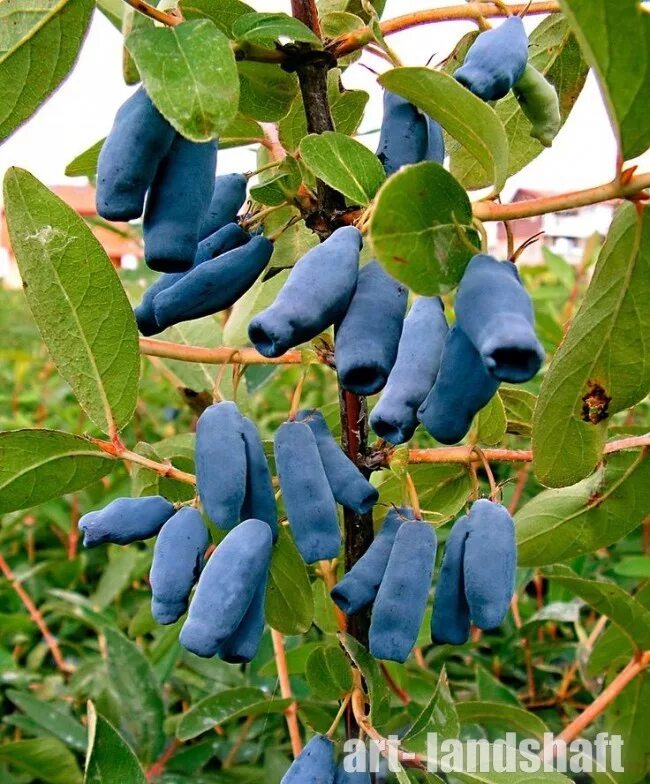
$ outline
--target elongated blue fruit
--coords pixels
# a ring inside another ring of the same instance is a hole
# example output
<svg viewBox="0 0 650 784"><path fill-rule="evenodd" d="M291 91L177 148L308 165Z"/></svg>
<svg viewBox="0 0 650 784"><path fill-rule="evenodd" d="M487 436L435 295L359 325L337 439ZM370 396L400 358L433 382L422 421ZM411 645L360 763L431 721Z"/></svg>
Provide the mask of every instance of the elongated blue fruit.
<svg viewBox="0 0 650 784"><path fill-rule="evenodd" d="M217 143L213 141L202 143L192 142L177 134L167 156L161 161L150 189L144 213L143 230L146 263L152 269L164 272L180 272L188 270L194 261L199 241L199 229L212 195L217 153Z"/></svg>
<svg viewBox="0 0 650 784"><path fill-rule="evenodd" d="M312 249L295 264L286 282L272 305L253 318L249 326L249 336L256 349L266 357L277 357L293 347L310 340L343 318L353 295L357 280L359 256L362 240L360 232L355 227L344 227L337 230L322 244Z"/></svg>
<svg viewBox="0 0 650 784"><path fill-rule="evenodd" d="M424 615L434 566L437 542L433 528L424 521L405 522L397 532L382 581L373 606L369 634L369 650L374 657L403 663L408 657L416 641Z"/></svg>
<svg viewBox="0 0 650 784"><path fill-rule="evenodd" d="M271 475L261 439L254 423L248 417L243 417L243 435L247 464L246 487L244 499L241 510L241 519L257 518L265 521L270 527L275 541L278 535L278 525L277 508Z"/></svg>
<svg viewBox="0 0 650 784"><path fill-rule="evenodd" d="M426 158L428 149L429 137L427 117L412 104L400 96L385 90L383 100L383 118L377 152L377 156L381 162L387 175L393 174L403 166L420 162Z"/></svg>
<svg viewBox="0 0 650 784"><path fill-rule="evenodd" d="M468 432L474 417L490 400L496 392L500 382L486 370L480 355L470 340L458 326L454 325L449 331L444 344L439 373L432 389L418 411L418 418L430 434L443 444L454 444L461 440Z"/></svg>
<svg viewBox="0 0 650 784"><path fill-rule="evenodd" d="M344 763L340 763L337 768L335 777L334 784L371 784L370 774L367 772L347 772L344 767Z"/></svg>
<svg viewBox="0 0 650 784"><path fill-rule="evenodd" d="M463 64L454 74L455 79L483 100L491 101L503 98L523 75L528 59L528 39L521 17L511 16L496 28L482 32L476 39L468 51Z"/></svg>
<svg viewBox="0 0 650 784"><path fill-rule="evenodd" d="M314 434L325 473L335 499L340 504L360 514L364 514L370 511L377 502L379 496L378 492L363 475L359 469L348 457L333 437L325 420L319 411L312 409L298 412L296 419L308 425Z"/></svg>
<svg viewBox="0 0 650 784"><path fill-rule="evenodd" d="M78 528L84 534L83 545L89 548L105 543L111 543L123 545L150 538L158 533L164 524L174 513L174 506L160 495L140 498L118 498L100 510L87 513L80 518Z"/></svg>
<svg viewBox="0 0 650 784"><path fill-rule="evenodd" d="M465 545L464 566L465 591L472 621L475 625L484 630L494 629L500 625L508 612L514 589L517 554L514 523L507 509L503 506L486 499L480 499L474 503L468 516L468 533Z"/></svg>
<svg viewBox="0 0 650 784"><path fill-rule="evenodd" d="M308 742L282 779L280 784L333 784L336 771L335 755L335 748L333 742L324 735L316 735Z"/></svg>
<svg viewBox="0 0 650 784"><path fill-rule="evenodd" d="M210 519L221 529L230 529L240 521L240 513L244 499L246 486L246 454L243 435L243 419L236 405L228 400L209 406L199 417L196 428L195 456L197 488L203 506Z"/></svg>
<svg viewBox="0 0 650 784"><path fill-rule="evenodd" d="M213 191L210 203L202 221L199 236L202 239L214 233L228 224L236 221L238 213L244 203L246 196L247 181L245 175L238 173L219 175L215 178Z"/></svg>
<svg viewBox="0 0 650 784"><path fill-rule="evenodd" d="M461 645L469 639L470 625L469 607L465 594L464 571L464 559L466 542L468 534L468 517L465 515L458 519L454 524L445 544L445 548L441 567L436 586L431 629L433 643Z"/></svg>
<svg viewBox="0 0 650 784"><path fill-rule="evenodd" d="M199 318L219 312L233 305L253 284L267 266L273 251L273 244L263 236L255 236L246 244L228 252L217 258L201 264L188 272L178 281L155 296L153 307L156 322L163 329L176 323Z"/></svg>
<svg viewBox="0 0 650 784"><path fill-rule="evenodd" d="M384 271L377 261L372 261L359 272L357 286L345 316L336 331L335 350L335 362L340 382L345 389L360 395L369 395L380 391L385 385L396 358L407 305L408 290ZM377 314L381 314L379 324Z"/></svg>
<svg viewBox="0 0 650 784"><path fill-rule="evenodd" d="M370 425L376 434L392 444L403 444L412 437L418 424L417 411L434 384L439 371L443 347L448 330L442 302L439 297L420 297L414 302L404 323L396 360L380 398L370 414Z"/></svg>
<svg viewBox="0 0 650 784"><path fill-rule="evenodd" d="M97 212L104 219L116 221L126 221L141 217L146 193L153 181L159 165L169 151L176 136L176 132L155 107L144 89L140 88L121 106L116 115L112 129L103 145L98 159L96 201Z"/></svg>
<svg viewBox="0 0 650 784"><path fill-rule="evenodd" d="M246 244L250 240L251 235L234 223L230 223L200 242L197 251L193 264L191 269L222 254ZM172 286L188 273L178 272L180 273L162 273L154 283L144 292L141 302L134 310L138 328L142 335L149 336L162 331L156 320L153 305L156 295Z"/></svg>
<svg viewBox="0 0 650 784"><path fill-rule="evenodd" d="M242 622L257 590L269 567L272 549L272 536L270 528L265 522L257 520L247 520L228 533L210 557L200 576L187 618L180 632L180 643L188 650L200 656L209 657L216 655L221 645L233 635Z"/></svg>
<svg viewBox="0 0 650 784"><path fill-rule="evenodd" d="M186 611L191 590L200 575L204 555L209 542L208 530L198 510L190 507L183 507L176 512L163 526L156 540L150 574L150 582L152 590L152 615L159 624L172 624Z"/></svg>
<svg viewBox="0 0 650 784"><path fill-rule="evenodd" d="M268 575L268 571L262 577L255 591L251 603L241 621L232 635L219 646L218 655L220 659L229 663L243 663L252 661L257 653L263 635L265 623L265 600Z"/></svg>
<svg viewBox="0 0 650 784"><path fill-rule="evenodd" d="M477 349L487 370L498 380L516 383L529 380L537 373L544 359L544 350L535 334L533 306L529 295L521 283L516 266L509 261L501 262L487 255L477 255L471 260L464 273L458 291L455 303L457 323Z"/></svg>
<svg viewBox="0 0 650 784"><path fill-rule="evenodd" d="M310 428L302 422L293 421L282 424L276 433L274 445L276 465L283 501L296 545L306 563L334 558L338 555L341 543L336 504L323 467L316 440Z"/></svg>
<svg viewBox="0 0 650 784"><path fill-rule="evenodd" d="M381 529L365 553L344 576L331 591L331 597L340 609L348 615L354 614L374 600L385 572L396 535L402 523L407 520L414 520L413 513L410 508L391 508L386 516Z"/></svg>

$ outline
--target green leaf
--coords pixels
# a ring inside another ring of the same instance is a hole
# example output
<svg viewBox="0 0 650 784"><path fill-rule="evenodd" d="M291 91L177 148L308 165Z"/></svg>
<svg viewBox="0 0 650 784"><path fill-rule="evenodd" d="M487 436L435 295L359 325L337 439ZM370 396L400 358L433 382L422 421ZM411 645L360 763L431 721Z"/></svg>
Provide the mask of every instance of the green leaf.
<svg viewBox="0 0 650 784"><path fill-rule="evenodd" d="M304 220L300 219L282 233L274 243L273 254L269 263L269 268L273 269L293 266L309 250L319 244L318 235L306 226ZM268 216L264 223L264 234L268 236L285 226L291 218L301 218L298 210L293 207L286 207L275 212ZM272 278L265 282L271 283Z"/></svg>
<svg viewBox="0 0 650 784"><path fill-rule="evenodd" d="M482 726L490 726L496 723L500 727L505 726L514 730L525 736L543 741L545 732L549 730L544 722L532 713L514 705L490 701L473 701L465 702L459 701L456 706L458 717L461 724L478 724Z"/></svg>
<svg viewBox="0 0 650 784"><path fill-rule="evenodd" d="M308 43L322 49L322 44L319 38L307 26L297 19L284 13L258 13L254 12L239 17L232 27L232 34L239 41L246 41L275 49L275 43L287 44L286 38L291 41Z"/></svg>
<svg viewBox="0 0 650 784"><path fill-rule="evenodd" d="M111 687L119 699L121 718L121 730L137 752L138 758L145 763L152 763L162 751L165 739L163 733L164 709L160 689L150 664L140 649L117 630L106 626L103 632L106 640L108 671Z"/></svg>
<svg viewBox="0 0 650 784"><path fill-rule="evenodd" d="M484 771L481 765L481 772L462 770L454 770L453 774L455 778L467 784L571 784L571 779L559 773L540 771L534 773L522 771L527 770L527 757L522 757L515 748L512 753L514 758L514 763L521 772L504 772L492 770ZM487 759L497 761L501 759L502 752L491 746L485 751Z"/></svg>
<svg viewBox="0 0 650 784"><path fill-rule="evenodd" d="M234 24L241 16L254 12L253 8L240 0L180 0L180 8L185 19L208 18L230 39L234 37L232 30Z"/></svg>
<svg viewBox="0 0 650 784"><path fill-rule="evenodd" d="M0 143L28 119L67 77L76 61L88 28L94 7L92 0L45 0L36 4L31 0L6 0L0 4Z"/></svg>
<svg viewBox="0 0 650 784"><path fill-rule="evenodd" d="M354 203L364 205L371 201L386 178L382 165L376 155L359 142L342 133L329 131L321 134L310 134L302 140L299 147L302 160L314 175L343 194Z"/></svg>
<svg viewBox="0 0 650 784"><path fill-rule="evenodd" d="M256 183L250 187L250 196L253 200L269 206L278 206L290 201L295 197L302 182L302 173L296 160L288 156L281 165L268 172L263 172Z"/></svg>
<svg viewBox="0 0 650 784"><path fill-rule="evenodd" d="M224 328L224 340L226 345L244 345L249 343L248 332L248 326L253 316L260 312L272 303L288 277L289 270L283 271L266 281L259 278L253 285L234 305Z"/></svg>
<svg viewBox="0 0 650 784"><path fill-rule="evenodd" d="M307 659L305 673L306 678L314 698L328 701L337 700L343 695L351 690L353 685L352 672L348 658L338 645L323 645L315 649Z"/></svg>
<svg viewBox="0 0 650 784"><path fill-rule="evenodd" d="M46 430L19 430L0 433L0 514L33 506L83 488L108 474L114 467L115 461L87 439L58 431Z"/></svg>
<svg viewBox="0 0 650 784"><path fill-rule="evenodd" d="M647 671L639 674L624 689L609 706L604 716L605 724L604 729L612 736L620 736L624 741L622 749L622 765L624 772L614 773L617 784L638 784L647 779L648 769L648 715L650 715L650 676Z"/></svg>
<svg viewBox="0 0 650 784"><path fill-rule="evenodd" d="M445 668L443 667L431 700L415 720L404 737L403 742L404 746L411 751L426 754L428 738L430 733L437 733L439 741L458 738L460 729L459 724L459 717L452 697L450 693L448 679Z"/></svg>
<svg viewBox="0 0 650 784"><path fill-rule="evenodd" d="M597 73L613 126L619 140L619 148L623 159L628 160L643 154L650 144L650 130L645 109L650 103L650 19L645 5L633 0L561 0L560 5L576 35L587 60Z"/></svg>
<svg viewBox="0 0 650 784"><path fill-rule="evenodd" d="M312 590L314 601L314 618L313 622L324 634L332 634L338 631L338 625L335 611L335 607L325 583L322 579L317 579L312 585Z"/></svg>
<svg viewBox="0 0 650 784"><path fill-rule="evenodd" d="M500 192L508 175L508 145L503 124L492 108L461 85L451 76L443 72L420 67L393 68L377 80L385 88L407 99L436 121L473 156L480 165L496 193Z"/></svg>
<svg viewBox="0 0 650 784"><path fill-rule="evenodd" d="M88 723L89 735L85 769L84 784L107 784L111 782L122 782L132 784L146 784L146 779L143 771L134 753L117 731L103 716L98 715L93 704L88 703Z"/></svg>
<svg viewBox="0 0 650 784"><path fill-rule="evenodd" d="M6 693L7 697L22 711L49 734L53 735L68 746L77 751L82 751L86 750L87 736L85 728L66 711L53 702L46 702L27 692L10 689Z"/></svg>
<svg viewBox="0 0 650 784"><path fill-rule="evenodd" d="M507 432L512 434L519 435L530 436L532 429L532 422L536 401L536 396L526 390L511 386L502 384L498 393L504 406L507 422Z"/></svg>
<svg viewBox="0 0 650 784"><path fill-rule="evenodd" d="M370 707L369 718L374 727L380 731L390 718L390 694L378 663L358 641L348 633L340 632L338 636L344 649L363 677L367 690Z"/></svg>
<svg viewBox="0 0 650 784"><path fill-rule="evenodd" d="M265 139L262 127L255 121L239 113L225 130L224 130L219 138L219 150L261 143Z"/></svg>
<svg viewBox="0 0 650 784"><path fill-rule="evenodd" d="M295 74L291 74L284 71L277 65L247 61L237 63L240 79L240 109L243 114L260 121L274 122L283 118L287 113L298 91L298 82Z"/></svg>
<svg viewBox="0 0 650 784"><path fill-rule="evenodd" d="M286 635L304 634L308 631L312 623L314 612L313 596L306 567L289 533L282 527L273 550L270 572L265 604L266 622L273 628Z"/></svg>
<svg viewBox="0 0 650 784"><path fill-rule="evenodd" d="M495 445L500 443L506 433L507 423L504 405L498 393L491 400L477 415L476 425L477 437L478 442L488 445Z"/></svg>
<svg viewBox="0 0 650 784"><path fill-rule="evenodd" d="M389 178L378 193L370 225L370 235L375 254L388 273L419 294L430 296L448 292L458 284L465 268L479 247L478 236L472 225L472 208L466 193L452 175L436 162L424 162L404 168Z"/></svg>
<svg viewBox="0 0 650 784"><path fill-rule="evenodd" d="M211 21L206 19L187 22L172 28L138 28L126 38L126 45L134 59L148 93L158 109L180 134L196 142L204 142L214 138L227 129L237 115L239 99L239 83L234 55L227 38Z"/></svg>
<svg viewBox="0 0 650 784"><path fill-rule="evenodd" d="M524 566L543 565L572 560L577 556L606 547L620 540L643 522L650 503L650 462L637 452L626 452L609 456L605 467L586 479L570 487L548 490L537 495L520 509L515 516L519 563Z"/></svg>
<svg viewBox="0 0 650 784"><path fill-rule="evenodd" d="M102 138L90 147L74 158L65 168L65 175L69 177L86 176L84 177L92 178L96 176L98 158L106 138Z"/></svg>
<svg viewBox="0 0 650 784"><path fill-rule="evenodd" d="M181 716L177 731L177 738L182 741L187 741L228 722L246 716L263 716L274 713L282 713L291 703L291 699L268 699L260 689L249 687L240 687L235 689L225 690L201 700Z"/></svg>
<svg viewBox="0 0 650 784"><path fill-rule="evenodd" d="M80 216L24 169L10 168L5 176L4 193L10 237L22 278L26 297L44 341L57 368L73 389L82 407L97 426L107 433L118 431L129 422L136 406L140 367L140 360L137 330L131 307L114 268L102 247Z"/></svg>
<svg viewBox="0 0 650 784"><path fill-rule="evenodd" d="M161 475L142 466L134 464L131 475L131 493L133 497L138 497L154 495L161 495L173 502L181 502L191 500L195 494L194 486ZM141 442L137 443L134 452L157 462L168 460L176 467L191 473L194 471L194 438L192 434L187 433L157 442L154 446Z"/></svg>
<svg viewBox="0 0 650 784"><path fill-rule="evenodd" d="M598 612L605 615L623 631L637 650L650 650L650 611L615 583L584 579L573 572L567 566L548 567L543 573L548 577L581 598Z"/></svg>
<svg viewBox="0 0 650 784"><path fill-rule="evenodd" d="M50 784L81 784L82 778L75 757L58 739L47 737L0 744L0 763L4 763L23 771L29 774L30 780L36 780Z"/></svg>
<svg viewBox="0 0 650 784"><path fill-rule="evenodd" d="M133 572L139 564L140 560L138 551L133 548L121 547L117 545L113 545L108 548L108 562L103 570L95 591L90 598L94 607L101 609L108 607L130 584Z"/></svg>
<svg viewBox="0 0 650 784"><path fill-rule="evenodd" d="M590 474L601 458L606 437L608 417L633 405L645 397L650 386L650 360L641 348L650 345L650 313L645 305L650 299L650 211L627 203L617 212L599 257L591 283L566 337L555 355L542 384L533 422L533 449L535 474L543 484L553 487L571 485Z"/></svg>
<svg viewBox="0 0 650 784"><path fill-rule="evenodd" d="M531 33L529 48L529 61L556 89L560 103L561 120L564 124L582 90L588 70L577 42L562 14L553 14L544 19ZM531 123L524 115L512 92L496 103L494 109L505 130L509 146L507 177L510 177L542 153L545 149L540 142L530 136ZM475 189L490 186L493 181L473 155L453 139L448 146L452 172L467 189ZM450 71L454 72L460 63L456 61ZM470 34L472 42L476 34Z"/></svg>
<svg viewBox="0 0 650 784"><path fill-rule="evenodd" d="M520 702L516 694L489 671L484 667L479 664L476 668L476 683L478 696L481 701L504 703L515 706L519 706Z"/></svg>

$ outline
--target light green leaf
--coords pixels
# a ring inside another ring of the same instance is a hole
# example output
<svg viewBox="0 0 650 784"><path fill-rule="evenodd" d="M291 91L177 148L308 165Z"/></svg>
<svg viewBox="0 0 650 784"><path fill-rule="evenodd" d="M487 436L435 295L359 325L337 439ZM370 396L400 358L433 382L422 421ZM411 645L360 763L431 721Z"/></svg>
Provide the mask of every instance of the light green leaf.
<svg viewBox="0 0 650 784"><path fill-rule="evenodd" d="M533 415L536 403L536 396L526 390L508 385L502 385L499 389L499 396L504 406L507 420L507 432L511 434L529 436L532 431L532 423Z"/></svg>
<svg viewBox="0 0 650 784"><path fill-rule="evenodd" d="M333 634L338 631L338 627L335 606L331 598L327 587L325 583L321 578L312 583L312 590L314 601L314 618L313 623L325 634Z"/></svg>
<svg viewBox="0 0 650 784"><path fill-rule="evenodd" d="M133 548L121 547L117 545L111 545L108 549L108 562L103 570L95 591L90 599L94 607L104 609L109 605L130 585L133 572L140 561L138 551Z"/></svg>
<svg viewBox="0 0 650 784"><path fill-rule="evenodd" d="M0 762L25 772L29 774L30 780L37 780L46 784L81 784L82 778L75 757L58 739L48 737L11 742L0 745Z"/></svg>
<svg viewBox="0 0 650 784"><path fill-rule="evenodd" d="M426 754L428 738L430 733L437 733L439 741L458 738L460 729L459 718L453 699L450 693L448 679L445 668L443 668L430 701L413 723L403 739L404 746L411 751Z"/></svg>
<svg viewBox="0 0 650 784"><path fill-rule="evenodd" d="M204 142L214 138L227 129L236 117L239 103L239 84L235 59L227 37L210 21L206 19L187 22L172 28L138 28L126 38L126 45L134 59L148 93L158 109L180 134L196 142Z"/></svg>
<svg viewBox="0 0 650 784"><path fill-rule="evenodd" d="M0 143L29 118L66 78L74 65L85 37L94 7L92 0L4 0L0 5Z"/></svg>
<svg viewBox="0 0 650 784"><path fill-rule="evenodd" d="M385 173L379 159L369 150L359 142L341 133L329 131L321 134L310 134L302 140L299 147L303 163L310 169L313 174L357 204L365 205L370 202L385 179Z"/></svg>
<svg viewBox="0 0 650 784"><path fill-rule="evenodd" d="M217 725L221 725L244 716L262 716L272 713L282 713L291 704L291 699L268 699L260 689L249 687L240 687L235 689L225 690L204 699L195 704L190 710L183 714L177 728L177 737L182 741L186 741L213 729Z"/></svg>
<svg viewBox="0 0 650 784"><path fill-rule="evenodd" d="M319 244L319 239L317 234L307 227L298 210L294 207L287 207L270 214L264 224L264 234L269 236L286 225L291 218L299 218L296 222L283 232L274 243L273 254L269 263L269 269L292 267L309 250ZM275 278L271 278L265 282L269 283Z"/></svg>
<svg viewBox="0 0 650 784"><path fill-rule="evenodd" d="M248 326L253 316L260 312L273 302L288 277L289 270L284 270L266 281L259 278L247 292L234 305L224 328L224 340L226 345L238 346L249 343L248 332Z"/></svg>
<svg viewBox="0 0 650 784"><path fill-rule="evenodd" d="M84 177L92 178L96 176L98 158L102 147L105 141L104 137L74 158L65 168L65 175L69 177L86 176Z"/></svg>
<svg viewBox="0 0 650 784"><path fill-rule="evenodd" d="M134 463L131 475L131 493L133 497L139 497L155 495L161 495L173 502L184 502L192 499L195 494L194 486L168 477L163 477L158 473ZM188 433L162 440L153 446L140 441L134 449L136 453L158 462L166 460L172 463L175 467L190 473L194 473L194 435Z"/></svg>
<svg viewBox="0 0 650 784"><path fill-rule="evenodd" d="M137 330L131 307L114 268L102 247L80 216L24 169L10 168L5 176L4 194L10 237L24 285L26 297L44 341L60 373L72 387L82 407L99 428L108 433L119 431L131 419L137 399L140 365Z"/></svg>
<svg viewBox="0 0 650 784"><path fill-rule="evenodd" d="M405 167L388 179L378 193L370 225L370 235L375 254L388 273L419 294L430 296L448 292L458 284L465 268L479 247L478 235L472 225L472 209L467 195L458 182L438 163L424 162Z"/></svg>
<svg viewBox="0 0 650 784"><path fill-rule="evenodd" d="M586 479L570 487L547 490L537 495L520 509L515 516L519 563L525 566L542 565L573 560L577 556L592 552L615 543L642 524L650 504L650 461L637 451L610 455L605 466Z"/></svg>
<svg viewBox="0 0 650 784"><path fill-rule="evenodd" d="M370 708L369 718L374 727L380 731L389 719L390 715L390 695L384 678L380 670L378 663L358 641L348 633L340 632L338 636L341 643L350 658L362 675L367 689Z"/></svg>
<svg viewBox="0 0 650 784"><path fill-rule="evenodd" d="M571 779L559 773L539 771L535 773L529 772L498 772L493 770L477 772L464 770L455 771L453 775L457 779L468 784L571 784ZM513 754L515 758L514 763L521 771L526 770L527 760L514 749ZM501 760L501 754L492 747L486 753L488 759ZM517 761L518 757L520 761L518 765Z"/></svg>
<svg viewBox="0 0 650 784"><path fill-rule="evenodd" d="M298 82L296 76L281 69L278 65L258 62L242 61L237 64L240 80L240 109L243 114L260 121L275 122L282 119L288 112L293 101L298 91Z"/></svg>
<svg viewBox="0 0 650 784"><path fill-rule="evenodd" d="M598 612L605 615L623 631L636 649L641 651L650 649L650 611L616 584L611 582L583 579L566 567L560 565L543 570L545 575L581 598Z"/></svg>
<svg viewBox="0 0 650 784"><path fill-rule="evenodd" d="M284 13L259 13L253 12L239 17L232 26L232 35L239 41L247 41L269 47L274 49L276 43L284 44L290 41L308 43L322 49L322 44L319 38L307 26L297 19Z"/></svg>
<svg viewBox="0 0 650 784"><path fill-rule="evenodd" d="M226 129L222 133L219 138L219 149L226 149L260 143L264 140L264 132L260 125L255 121L239 113Z"/></svg>
<svg viewBox="0 0 650 784"><path fill-rule="evenodd" d="M650 299L650 210L627 204L619 209L611 226L607 240L600 253L592 281L567 335L557 352L543 381L533 421L533 464L536 475L543 484L554 487L574 484L592 472L601 458L607 432L607 417L644 399L650 387L650 355L646 349L650 344L650 313L645 305Z"/></svg>
<svg viewBox="0 0 650 784"><path fill-rule="evenodd" d="M54 702L47 702L38 698L31 693L12 689L6 691L7 697L22 711L40 727L76 751L85 751L87 734L85 728L65 710Z"/></svg>
<svg viewBox="0 0 650 784"><path fill-rule="evenodd" d="M119 699L121 719L121 731L133 746L139 759L145 763L152 763L162 751L165 739L163 731L164 709L160 689L150 664L139 647L125 637L116 629L106 627L103 632L106 640L108 672L112 689Z"/></svg>
<svg viewBox="0 0 650 784"><path fill-rule="evenodd" d="M241 16L254 12L253 8L240 0L180 0L180 8L185 19L208 18L229 38L234 38L232 30L234 24Z"/></svg>
<svg viewBox="0 0 650 784"><path fill-rule="evenodd" d="M461 724L478 724L484 726L490 726L496 723L500 727L505 726L514 730L527 737L535 738L542 741L548 729L544 722L534 714L515 705L489 701L471 701L465 702L461 701L456 704L458 719Z"/></svg>
<svg viewBox="0 0 650 784"><path fill-rule="evenodd" d="M587 674L592 677L600 674L605 671L619 669L627 663L633 654L635 649L630 640L616 624L609 624L603 633L599 636L590 652L586 670ZM635 595L635 599L650 611L650 582L647 582Z"/></svg>
<svg viewBox="0 0 650 784"><path fill-rule="evenodd" d="M315 649L307 659L305 673L306 678L314 698L327 701L337 700L343 695L351 690L353 685L352 672L349 659L338 645L322 645Z"/></svg>
<svg viewBox="0 0 650 784"><path fill-rule="evenodd" d="M0 433L0 514L29 507L83 488L109 473L115 465L115 461L87 439L58 431L46 430L19 430Z"/></svg>
<svg viewBox="0 0 650 784"><path fill-rule="evenodd" d="M380 84L387 89L407 99L435 120L477 160L496 193L500 192L508 176L508 144L502 122L492 108L461 85L453 77L443 72L419 67L394 68L379 78Z"/></svg>
<svg viewBox="0 0 650 784"><path fill-rule="evenodd" d="M533 31L530 37L529 52L529 62L547 78L557 91L560 103L561 120L563 125L581 92L588 70L577 43L566 21L561 14L553 14L545 18ZM540 142L530 136L531 123L525 116L513 94L509 93L506 97L496 103L494 109L504 128L509 143L508 178L519 171L545 149ZM452 139L447 149L451 159L451 171L467 189L475 189L490 186L492 181L473 155L458 142ZM452 74L461 62L455 62L449 66ZM476 34L472 33L467 35L473 41Z"/></svg>
<svg viewBox="0 0 650 784"><path fill-rule="evenodd" d="M146 784L146 779L143 771L133 751L112 725L103 716L98 715L93 704L88 703L88 727L89 735L85 769L84 784L107 784L111 782L122 782L132 784Z"/></svg>
<svg viewBox="0 0 650 784"><path fill-rule="evenodd" d="M476 426L477 438L478 442L489 445L494 445L499 444L505 435L507 424L506 415L504 405L498 393L491 400L477 415Z"/></svg>
<svg viewBox="0 0 650 784"><path fill-rule="evenodd" d="M643 154L650 144L650 129L648 125L646 108L650 103L650 18L646 7L636 0L561 0L560 5L576 35L587 60L597 73L613 126L618 138L622 158L628 160Z"/></svg>
<svg viewBox="0 0 650 784"><path fill-rule="evenodd" d="M266 620L270 626L286 635L305 634L312 624L314 612L313 597L306 567L293 541L285 528L281 527L273 552L265 604Z"/></svg>

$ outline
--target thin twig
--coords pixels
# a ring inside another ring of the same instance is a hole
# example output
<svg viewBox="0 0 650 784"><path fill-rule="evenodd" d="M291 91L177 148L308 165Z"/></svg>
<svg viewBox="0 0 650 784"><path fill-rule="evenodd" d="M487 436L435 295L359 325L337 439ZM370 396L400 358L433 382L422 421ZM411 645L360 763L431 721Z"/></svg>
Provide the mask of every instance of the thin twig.
<svg viewBox="0 0 650 784"><path fill-rule="evenodd" d="M226 756L223 761L222 768L225 769L231 768L241 747L247 738L251 728L256 718L255 714L251 716L247 717L243 724L239 735Z"/></svg>
<svg viewBox="0 0 650 784"><path fill-rule="evenodd" d="M280 357L274 358L264 357L252 348L238 348L224 347L208 348L197 346L191 346L147 338L140 338L140 350L142 354L190 362L209 364L240 364L244 365L265 364L301 364L302 356L300 351L290 351Z"/></svg>
<svg viewBox="0 0 650 784"><path fill-rule="evenodd" d="M183 22L182 16L164 12L142 0L124 0L124 2L140 13L146 16L170 27L177 26Z"/></svg>
<svg viewBox="0 0 650 784"><path fill-rule="evenodd" d="M271 633L275 659L281 695L285 699L289 699L293 700L293 696L289 677L284 644L284 639L281 633L274 629L271 629ZM285 710L284 713L288 729L294 758L298 756L302 749L302 743L297 716L297 706L294 700Z"/></svg>
<svg viewBox="0 0 650 784"><path fill-rule="evenodd" d="M178 739L174 738L164 750L160 756L153 763L146 772L146 779L149 783L153 781L159 776L163 774L168 763L182 744Z"/></svg>

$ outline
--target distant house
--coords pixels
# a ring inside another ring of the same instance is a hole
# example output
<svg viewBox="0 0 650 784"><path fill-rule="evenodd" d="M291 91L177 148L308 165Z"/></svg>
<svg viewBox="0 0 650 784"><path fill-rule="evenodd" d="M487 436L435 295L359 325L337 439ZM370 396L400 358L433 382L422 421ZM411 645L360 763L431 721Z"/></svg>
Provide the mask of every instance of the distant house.
<svg viewBox="0 0 650 784"><path fill-rule="evenodd" d="M108 224L97 217L95 206L95 189L89 185L82 186L63 185L59 186L51 186L51 190L89 222L93 232L104 248L115 267L133 267L142 254L141 246L137 235L127 223ZM8 288L20 288L21 282L14 255L11 248L4 209L0 209L0 284Z"/></svg>
<svg viewBox="0 0 650 784"><path fill-rule="evenodd" d="M599 204L587 206L527 219L523 219L509 222L516 249L529 238L543 231L541 239L525 250L521 257L521 261L533 264L540 262L542 257L541 248L545 246L574 264L580 261L587 242L595 233L606 237L617 202L611 201ZM499 222L496 233L490 244L490 251L497 257L505 258L507 251L507 237L504 225ZM518 189L511 202L520 202L553 195L552 193L527 189Z"/></svg>

